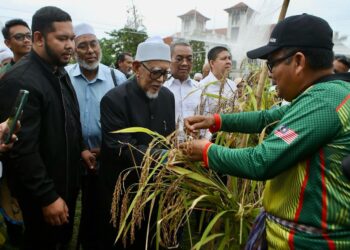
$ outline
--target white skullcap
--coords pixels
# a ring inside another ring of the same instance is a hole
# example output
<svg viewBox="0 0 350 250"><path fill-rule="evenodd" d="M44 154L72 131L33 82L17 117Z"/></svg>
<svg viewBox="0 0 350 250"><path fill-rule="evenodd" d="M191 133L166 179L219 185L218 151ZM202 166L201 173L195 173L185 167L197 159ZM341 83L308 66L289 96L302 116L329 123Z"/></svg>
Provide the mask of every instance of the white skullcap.
<svg viewBox="0 0 350 250"><path fill-rule="evenodd" d="M90 34L95 35L95 31L94 31L93 27L88 24L84 23L80 23L82 24L77 25L74 27L74 31L76 38L82 35Z"/></svg>
<svg viewBox="0 0 350 250"><path fill-rule="evenodd" d="M4 60L9 58L13 58L13 53L10 49L6 48L0 48L0 63Z"/></svg>
<svg viewBox="0 0 350 250"><path fill-rule="evenodd" d="M195 73L194 76L194 78L201 78L202 80L203 76L201 73Z"/></svg>
<svg viewBox="0 0 350 250"><path fill-rule="evenodd" d="M144 61L159 60L166 61L171 61L170 49L169 45L165 44L162 38L158 36L156 36L147 39L143 42L138 45L136 54L135 59L137 61L143 62Z"/></svg>

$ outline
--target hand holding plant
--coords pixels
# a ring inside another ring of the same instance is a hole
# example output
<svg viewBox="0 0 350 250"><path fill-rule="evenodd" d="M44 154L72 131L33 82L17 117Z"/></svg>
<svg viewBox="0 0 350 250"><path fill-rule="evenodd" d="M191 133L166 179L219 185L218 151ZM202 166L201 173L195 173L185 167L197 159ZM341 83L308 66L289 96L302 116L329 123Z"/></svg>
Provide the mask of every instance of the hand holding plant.
<svg viewBox="0 0 350 250"><path fill-rule="evenodd" d="M205 146L209 141L210 140L205 139L202 139L198 140L194 140L188 141L179 145L179 148L185 156L187 156L189 160L194 161L201 161L203 158L203 150Z"/></svg>
<svg viewBox="0 0 350 250"><path fill-rule="evenodd" d="M185 128L191 132L192 133L196 132L199 129L207 129L215 124L215 120L213 116L209 116L198 115L194 116L188 117L184 120L185 126Z"/></svg>

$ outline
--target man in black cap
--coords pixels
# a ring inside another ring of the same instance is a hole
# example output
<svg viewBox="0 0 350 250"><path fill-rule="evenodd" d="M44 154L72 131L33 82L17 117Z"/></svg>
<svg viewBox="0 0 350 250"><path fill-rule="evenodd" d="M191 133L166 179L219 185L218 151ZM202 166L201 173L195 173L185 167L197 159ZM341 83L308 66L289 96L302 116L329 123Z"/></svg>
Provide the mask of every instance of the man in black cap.
<svg viewBox="0 0 350 250"><path fill-rule="evenodd" d="M257 219L245 249L333 249L350 249L350 183L343 174L341 167L341 160L350 153L350 87L348 74L333 74L332 30L326 21L318 17L306 14L289 17L277 24L272 32L268 45L248 52L248 57L266 59L270 77L278 87L280 97L292 103L276 109L257 112L246 112L231 114L216 114L212 117L198 116L191 117L184 121L186 126L190 131L207 128L214 132L219 130L231 132L259 133L268 125L275 123L270 133L261 144L255 147L240 149L231 149L216 145L206 140L193 141L189 156L194 160L203 160L206 166L218 172L249 179L266 181L263 199L264 210Z"/></svg>

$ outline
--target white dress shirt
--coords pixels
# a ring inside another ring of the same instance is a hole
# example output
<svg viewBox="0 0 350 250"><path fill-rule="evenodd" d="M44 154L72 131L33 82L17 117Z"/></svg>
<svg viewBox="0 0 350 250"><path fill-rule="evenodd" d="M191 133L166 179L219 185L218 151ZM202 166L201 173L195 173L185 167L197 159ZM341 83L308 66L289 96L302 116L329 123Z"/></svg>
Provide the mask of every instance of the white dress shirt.
<svg viewBox="0 0 350 250"><path fill-rule="evenodd" d="M212 72L209 72L208 76L201 80L199 84L203 92L203 94L208 93L208 94L219 95L221 82L216 78ZM218 103L219 99L217 98L211 97L204 95L203 96L204 107L204 111L203 115L207 115L216 113L218 109ZM226 77L225 85L224 83L222 94L223 99L221 100L232 98L235 94L237 88L235 82L227 78Z"/></svg>
<svg viewBox="0 0 350 250"><path fill-rule="evenodd" d="M175 120L177 124L181 120L187 117L198 113L198 107L200 103L201 90L199 87L198 82L189 78L185 81L181 82L177 79L172 78L164 83L164 86L168 88L174 95L175 99Z"/></svg>

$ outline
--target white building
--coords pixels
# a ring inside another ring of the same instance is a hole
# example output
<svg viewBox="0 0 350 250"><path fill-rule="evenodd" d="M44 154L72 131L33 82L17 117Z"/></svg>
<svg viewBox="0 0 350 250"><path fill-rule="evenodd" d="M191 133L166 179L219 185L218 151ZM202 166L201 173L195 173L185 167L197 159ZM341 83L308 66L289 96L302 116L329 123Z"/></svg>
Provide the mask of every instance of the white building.
<svg viewBox="0 0 350 250"><path fill-rule="evenodd" d="M173 36L173 39L181 39L203 41L206 45L206 53L213 47L221 45L229 47L233 52L233 59L237 61L233 65L239 66L241 62L245 57L245 49L250 48L254 48L266 43L271 32L275 24L265 25L260 25L258 26L250 23L256 11L243 2L241 2L229 8L224 9L228 14L228 18L227 27L215 29L206 29L206 22L211 19L194 9L182 15L178 16L182 21L181 32L177 33ZM336 31L334 34L334 50L335 54L343 54L350 57L350 50L344 43L348 37L344 36L340 37Z"/></svg>

